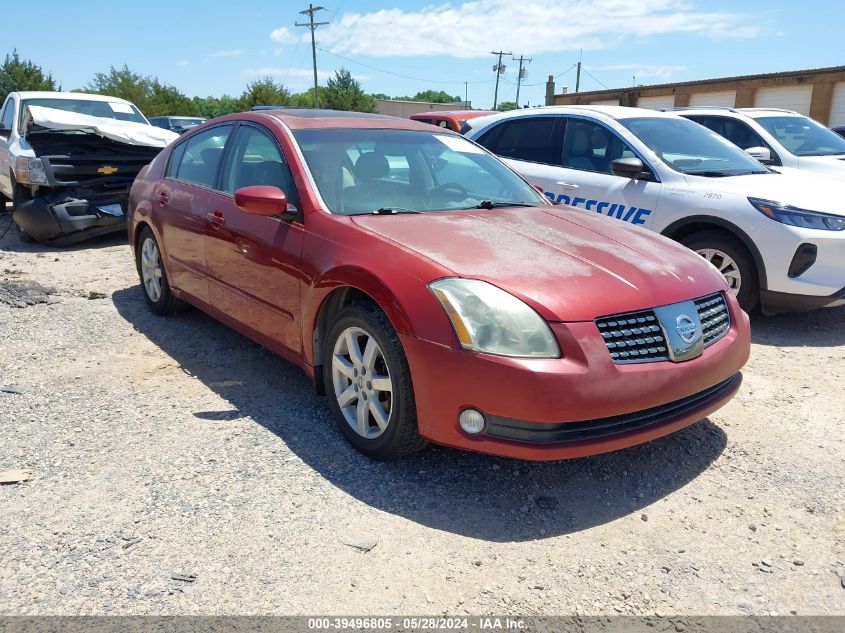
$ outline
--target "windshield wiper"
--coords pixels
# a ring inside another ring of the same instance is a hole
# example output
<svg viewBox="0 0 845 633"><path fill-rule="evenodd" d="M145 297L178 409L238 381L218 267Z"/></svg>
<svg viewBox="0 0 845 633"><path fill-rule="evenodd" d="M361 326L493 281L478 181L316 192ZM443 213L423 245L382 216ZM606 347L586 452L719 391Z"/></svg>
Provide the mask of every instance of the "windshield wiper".
<svg viewBox="0 0 845 633"><path fill-rule="evenodd" d="M710 170L705 171L689 171L685 173L692 175L706 177L727 177L734 176L739 174L729 172Z"/></svg>
<svg viewBox="0 0 845 633"><path fill-rule="evenodd" d="M369 212L369 214L376 215L383 215L406 214L406 213L415 214L420 213L420 211L412 209L407 208L395 207L382 207Z"/></svg>
<svg viewBox="0 0 845 633"><path fill-rule="evenodd" d="M483 200L473 207L468 208L485 209L490 210L490 209L502 207L533 207L537 206L536 204L523 201L505 201Z"/></svg>

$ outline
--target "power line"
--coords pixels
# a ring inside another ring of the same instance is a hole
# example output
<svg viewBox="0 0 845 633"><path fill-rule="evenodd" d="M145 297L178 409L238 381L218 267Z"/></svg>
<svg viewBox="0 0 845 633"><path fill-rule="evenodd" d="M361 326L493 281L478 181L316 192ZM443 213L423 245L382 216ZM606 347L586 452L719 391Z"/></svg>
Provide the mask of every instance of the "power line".
<svg viewBox="0 0 845 633"><path fill-rule="evenodd" d="M308 27L311 33L312 53L314 84L313 100L315 109L319 108L318 95L318 79L316 57L315 30L319 26L326 25L330 22L314 22L314 14L318 11L326 9L320 6L316 7L309 3L309 8L299 12L301 14L309 16L309 23L295 23L295 26L302 27Z"/></svg>
<svg viewBox="0 0 845 633"><path fill-rule="evenodd" d="M586 74L606 89L609 89L609 86L608 86L601 81L599 80L585 69L583 69L584 73Z"/></svg>
<svg viewBox="0 0 845 633"><path fill-rule="evenodd" d="M320 51L351 63L356 64L375 71L401 78L428 83L448 85L479 84L487 84L492 83L492 80L471 81L448 81L436 80L401 74L358 61L322 48L317 46Z"/></svg>

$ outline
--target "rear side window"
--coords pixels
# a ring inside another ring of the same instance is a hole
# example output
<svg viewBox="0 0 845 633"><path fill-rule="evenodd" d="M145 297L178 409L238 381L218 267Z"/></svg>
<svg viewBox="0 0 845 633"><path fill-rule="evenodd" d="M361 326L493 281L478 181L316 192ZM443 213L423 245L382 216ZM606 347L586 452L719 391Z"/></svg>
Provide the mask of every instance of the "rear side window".
<svg viewBox="0 0 845 633"><path fill-rule="evenodd" d="M481 143L500 156L524 161L549 164L553 162L552 141L555 124L555 117L526 117L511 120L499 125L481 138Z"/></svg>
<svg viewBox="0 0 845 633"><path fill-rule="evenodd" d="M608 174L612 173L611 164L615 159L636 157L634 153L628 145L616 134L603 126L590 121L578 119L569 119L567 123L563 146L562 163L564 167L586 171Z"/></svg>
<svg viewBox="0 0 845 633"><path fill-rule="evenodd" d="M257 185L275 186L284 191L291 206L298 208L299 202L297 193L290 170L275 140L266 132L250 125L241 125L233 143L229 158L223 172L222 183L222 191L232 194L242 187Z"/></svg>
<svg viewBox="0 0 845 633"><path fill-rule="evenodd" d="M190 138L182 151L175 169L175 179L211 188L216 188L219 169L227 140L232 131L232 125L223 125L209 129Z"/></svg>

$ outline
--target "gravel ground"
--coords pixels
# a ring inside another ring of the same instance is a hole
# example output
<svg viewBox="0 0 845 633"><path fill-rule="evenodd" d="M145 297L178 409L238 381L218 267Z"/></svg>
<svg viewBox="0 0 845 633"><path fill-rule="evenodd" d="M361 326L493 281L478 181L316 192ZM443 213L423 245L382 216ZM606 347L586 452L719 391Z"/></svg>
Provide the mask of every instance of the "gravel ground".
<svg viewBox="0 0 845 633"><path fill-rule="evenodd" d="M672 436L614 454L557 463L525 463L434 447L402 462L372 463L352 450L333 426L325 405L299 370L196 310L166 319L152 316L145 307L127 246L120 235L61 250L21 243L13 229L0 242L0 470L31 470L30 481L0 486L0 615L25 614L608 614L845 614L845 491L845 308L753 320L754 344L740 395L712 417Z"/></svg>

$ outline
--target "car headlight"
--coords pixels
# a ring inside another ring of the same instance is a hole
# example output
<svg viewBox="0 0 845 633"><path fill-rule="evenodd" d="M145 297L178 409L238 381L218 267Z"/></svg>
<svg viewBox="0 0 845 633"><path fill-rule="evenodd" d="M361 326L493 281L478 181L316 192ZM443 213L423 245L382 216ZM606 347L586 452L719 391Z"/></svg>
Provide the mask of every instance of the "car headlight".
<svg viewBox="0 0 845 633"><path fill-rule="evenodd" d="M429 288L441 304L448 316L463 348L502 356L521 357L556 358L560 357L559 347L546 322L531 308L519 299L499 288L483 281L457 278L444 278L429 284Z"/></svg>
<svg viewBox="0 0 845 633"><path fill-rule="evenodd" d="M802 209L781 203L748 197L749 202L759 211L771 219L787 225L805 228L834 231L845 231L845 217L838 216Z"/></svg>
<svg viewBox="0 0 845 633"><path fill-rule="evenodd" d="M14 171L16 183L24 184L48 184L43 161L39 158L17 157L14 163Z"/></svg>

